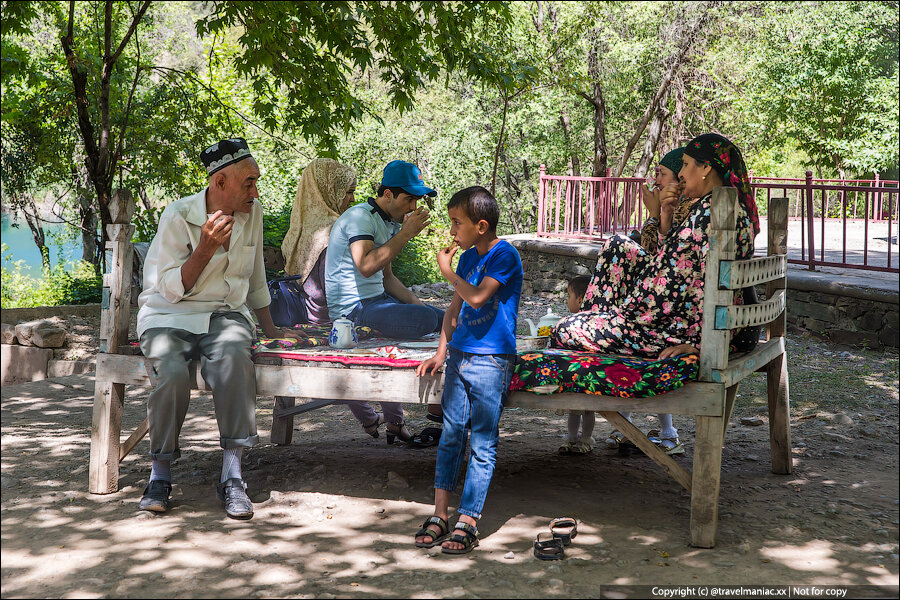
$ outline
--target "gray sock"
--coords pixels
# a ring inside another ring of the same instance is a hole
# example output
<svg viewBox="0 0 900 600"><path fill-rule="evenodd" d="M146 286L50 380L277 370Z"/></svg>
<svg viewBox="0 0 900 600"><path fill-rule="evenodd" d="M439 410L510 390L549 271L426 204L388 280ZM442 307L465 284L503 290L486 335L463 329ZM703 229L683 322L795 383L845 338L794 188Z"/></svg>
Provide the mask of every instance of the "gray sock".
<svg viewBox="0 0 900 600"><path fill-rule="evenodd" d="M170 469L171 461L167 460L152 460L152 466L151 470L150 481L161 480L171 482L172 478Z"/></svg>
<svg viewBox="0 0 900 600"><path fill-rule="evenodd" d="M223 464L220 482L224 482L233 478L242 479L240 463L243 449L241 446L236 448L228 448L224 450L223 459Z"/></svg>
<svg viewBox="0 0 900 600"><path fill-rule="evenodd" d="M674 426L672 420L672 414L659 414L658 417L660 421L660 438L665 439L673 439L678 437L677 430Z"/></svg>

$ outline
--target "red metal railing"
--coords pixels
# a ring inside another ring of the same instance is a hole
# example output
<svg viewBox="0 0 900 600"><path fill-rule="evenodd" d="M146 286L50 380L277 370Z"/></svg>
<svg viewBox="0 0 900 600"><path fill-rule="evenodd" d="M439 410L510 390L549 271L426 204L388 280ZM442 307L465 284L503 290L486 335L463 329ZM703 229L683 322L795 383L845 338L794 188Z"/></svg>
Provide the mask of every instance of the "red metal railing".
<svg viewBox="0 0 900 600"><path fill-rule="evenodd" d="M761 215L765 215L768 199L774 196L792 198L789 219L799 225L799 247L789 249L789 262L807 265L811 271L818 265L892 272L900 272L897 238L900 233L900 200L897 180L818 180L808 170L804 179L751 177L751 184ZM642 201L644 179L630 177L580 177L548 175L543 164L540 170L537 235L572 239L595 240L616 233L627 233L640 227L647 214ZM788 239L796 243L798 235Z"/></svg>

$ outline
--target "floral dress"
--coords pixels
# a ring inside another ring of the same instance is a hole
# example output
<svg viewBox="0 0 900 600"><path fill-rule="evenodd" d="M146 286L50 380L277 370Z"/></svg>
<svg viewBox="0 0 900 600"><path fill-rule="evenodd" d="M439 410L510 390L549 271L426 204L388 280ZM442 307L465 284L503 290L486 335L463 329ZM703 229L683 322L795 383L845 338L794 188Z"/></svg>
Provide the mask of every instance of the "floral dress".
<svg viewBox="0 0 900 600"><path fill-rule="evenodd" d="M699 347L702 323L703 293L710 221L710 193L696 202L684 222L670 230L656 252L647 252L637 243L625 237L616 236L609 239L601 251L580 312L563 318L552 332L551 347L650 357L656 357L666 347L683 344ZM754 253L752 223L743 208L739 206L736 233L736 258L749 258Z"/></svg>

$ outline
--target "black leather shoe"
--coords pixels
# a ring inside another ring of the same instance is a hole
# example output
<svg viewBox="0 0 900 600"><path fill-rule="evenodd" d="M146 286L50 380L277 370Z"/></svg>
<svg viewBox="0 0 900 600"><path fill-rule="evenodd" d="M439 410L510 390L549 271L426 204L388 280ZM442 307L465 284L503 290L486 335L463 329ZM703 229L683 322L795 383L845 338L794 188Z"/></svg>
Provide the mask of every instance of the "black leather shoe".
<svg viewBox="0 0 900 600"><path fill-rule="evenodd" d="M241 479L236 478L232 478L217 485L217 497L224 503L227 516L234 519L245 520L251 519L253 515L253 506L246 492L247 486Z"/></svg>
<svg viewBox="0 0 900 600"><path fill-rule="evenodd" d="M150 482L143 492L143 496L139 505L139 509L154 512L166 512L170 507L170 502L169 498L172 488L171 482L163 480L155 480Z"/></svg>

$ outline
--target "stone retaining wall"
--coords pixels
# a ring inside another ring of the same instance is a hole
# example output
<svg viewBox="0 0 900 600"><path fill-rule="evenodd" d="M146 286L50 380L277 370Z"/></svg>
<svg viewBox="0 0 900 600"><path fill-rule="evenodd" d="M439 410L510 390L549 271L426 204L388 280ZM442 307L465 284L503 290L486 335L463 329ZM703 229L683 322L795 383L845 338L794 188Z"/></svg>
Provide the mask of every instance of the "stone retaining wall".
<svg viewBox="0 0 900 600"><path fill-rule="evenodd" d="M900 293L889 285L866 286L846 281L833 274L806 271L790 268L788 275L787 311L789 324L805 329L814 334L846 345L900 348ZM522 259L525 273L523 294L558 295L565 293L567 280L575 276L592 274L600 246L594 243L528 239L511 236L507 238L518 250Z"/></svg>

